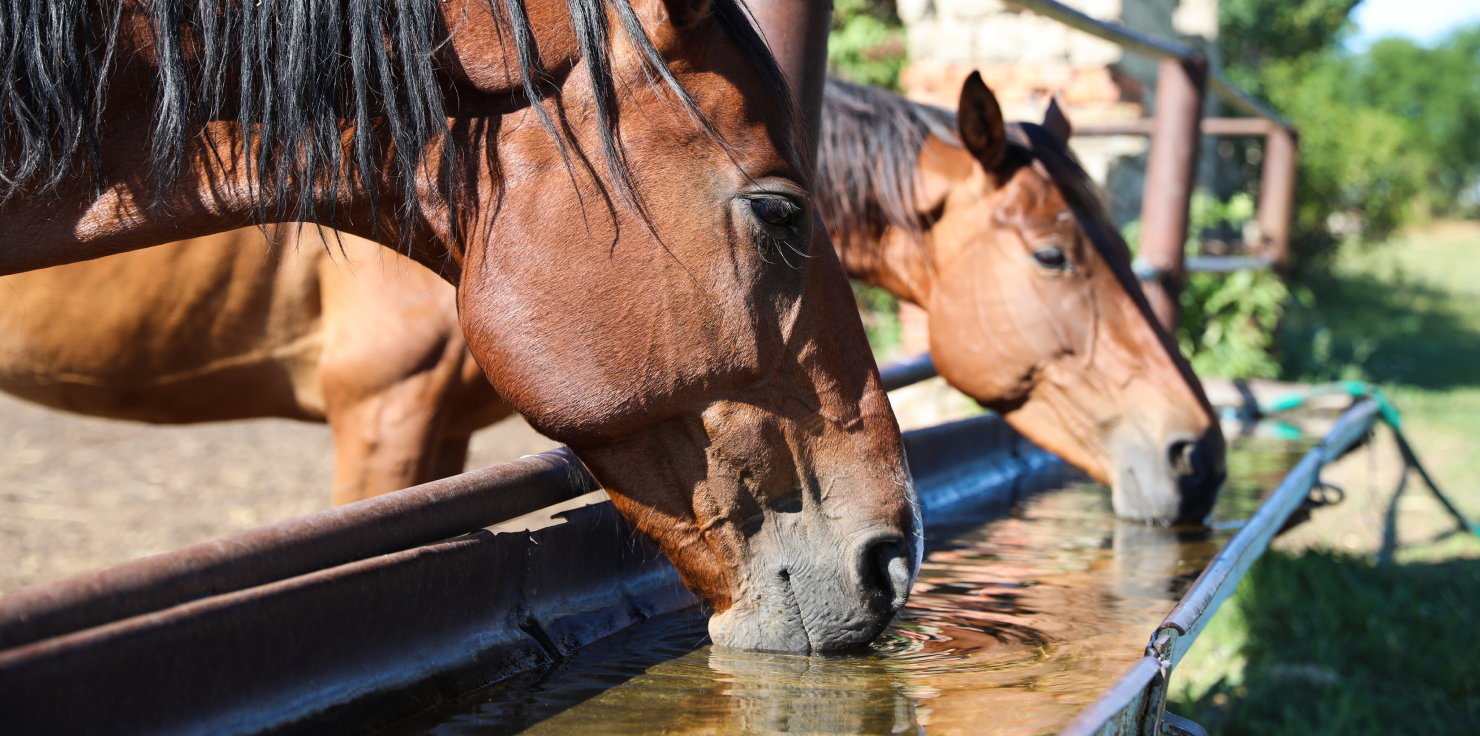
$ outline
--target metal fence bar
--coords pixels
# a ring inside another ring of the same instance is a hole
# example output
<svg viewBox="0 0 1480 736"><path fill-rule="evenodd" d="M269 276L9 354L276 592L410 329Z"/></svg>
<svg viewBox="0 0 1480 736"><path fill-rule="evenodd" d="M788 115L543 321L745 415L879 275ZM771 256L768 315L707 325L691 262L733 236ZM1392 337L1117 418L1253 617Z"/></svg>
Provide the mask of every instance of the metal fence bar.
<svg viewBox="0 0 1480 736"><path fill-rule="evenodd" d="M1290 226L1293 214L1298 158L1297 135L1293 128L1277 127L1267 134L1263 157L1257 219L1262 243L1261 252L1278 269L1283 269L1288 259Z"/></svg>
<svg viewBox="0 0 1480 736"><path fill-rule="evenodd" d="M1244 91L1217 70L1209 75L1209 88L1218 97L1235 108L1251 116L1263 118L1288 131L1293 132L1297 130L1292 122L1273 108Z"/></svg>
<svg viewBox="0 0 1480 736"><path fill-rule="evenodd" d="M1134 52L1153 57L1178 61L1189 61L1202 58L1202 53L1185 43L1160 37L1115 23L1109 23L1089 16L1080 11L1051 0L1013 0L1013 4L1058 21L1073 28L1112 42Z"/></svg>
<svg viewBox="0 0 1480 736"><path fill-rule="evenodd" d="M594 491L600 487L568 448L560 449L460 475L112 567L22 589L0 597L0 650L125 618L149 613L205 597L224 594L458 536Z"/></svg>
<svg viewBox="0 0 1480 736"><path fill-rule="evenodd" d="M1189 208L1195 184L1202 112L1207 69L1205 60L1198 57L1189 61L1163 57L1158 73L1153 132L1147 162L1141 213L1141 239L1139 256L1157 270L1159 278L1142 285L1157 320L1170 332L1174 332L1180 316L1180 297L1184 281L1183 264L1190 217Z"/></svg>
<svg viewBox="0 0 1480 736"><path fill-rule="evenodd" d="M1201 133L1206 136L1253 137L1262 137L1268 135L1271 131L1281 129L1275 123L1261 118L1238 118L1216 117L1201 120ZM1151 135L1154 125L1153 118L1140 118L1122 122L1090 124L1075 127L1071 133L1075 136L1096 136Z"/></svg>
<svg viewBox="0 0 1480 736"><path fill-rule="evenodd" d="M1205 56L1191 45L1094 18L1080 11L1051 0L1014 0L1013 4L1065 24L1075 29L1117 44L1130 51L1151 57L1186 62L1201 59ZM1286 117L1240 88L1219 71L1209 73L1208 86L1210 91L1235 108L1249 115L1266 119L1287 130L1295 131L1295 127Z"/></svg>
<svg viewBox="0 0 1480 736"><path fill-rule="evenodd" d="M889 364L879 367L884 388L888 392L938 376L931 354L927 352L919 355L902 358Z"/></svg>

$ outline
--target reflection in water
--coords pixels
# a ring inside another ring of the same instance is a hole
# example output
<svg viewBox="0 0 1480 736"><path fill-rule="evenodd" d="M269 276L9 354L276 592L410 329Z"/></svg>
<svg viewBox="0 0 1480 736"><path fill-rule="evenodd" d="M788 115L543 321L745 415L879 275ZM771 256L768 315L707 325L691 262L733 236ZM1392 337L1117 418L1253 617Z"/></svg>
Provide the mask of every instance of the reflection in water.
<svg viewBox="0 0 1480 736"><path fill-rule="evenodd" d="M470 694L430 718L399 732L445 734L698 734L731 733L862 734L1055 733L1142 654L1152 629L1232 533L1227 522L1247 517L1298 455L1281 449L1258 460L1232 458L1231 466L1247 472L1230 482L1213 514L1214 530L1154 527L1114 520L1105 488L1078 482L1028 499L1006 517L967 528L955 527L951 539L934 540L908 607L874 646L858 654L808 657L723 650L708 645L703 617L695 611L660 617L593 645L549 671L508 681Z"/></svg>

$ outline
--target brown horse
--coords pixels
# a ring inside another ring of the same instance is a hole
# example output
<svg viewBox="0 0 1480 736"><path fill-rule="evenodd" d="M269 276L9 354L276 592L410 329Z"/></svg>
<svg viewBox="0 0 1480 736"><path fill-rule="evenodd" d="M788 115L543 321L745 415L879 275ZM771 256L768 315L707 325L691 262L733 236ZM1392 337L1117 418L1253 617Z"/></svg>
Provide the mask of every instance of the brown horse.
<svg viewBox="0 0 1480 736"><path fill-rule="evenodd" d="M5 0L0 36L0 229L0 273L14 273L218 233L257 222L315 221L402 248L456 286L462 334L499 394L544 434L569 444L610 492L618 508L667 552L689 586L713 606L712 637L719 644L786 651L828 650L868 643L902 605L921 553L918 516L898 430L855 312L850 289L812 206L781 74L736 0L404 0L400 2L200 0ZM224 281L204 309L231 308Z"/></svg>
<svg viewBox="0 0 1480 736"><path fill-rule="evenodd" d="M426 269L370 241L347 234L325 241L313 226L279 226L272 229L276 247L254 227L9 277L0 293L0 389L40 404L88 415L160 423L186 423L267 417L329 422L333 428L336 461L333 502L346 503L462 472L471 433L510 415L514 410L496 395L469 352L458 322L455 288Z"/></svg>
<svg viewBox="0 0 1480 736"><path fill-rule="evenodd" d="M963 87L958 114L917 104L881 91L831 80L826 87L817 198L847 271L929 311L931 352L940 374L956 388L998 412L1027 437L1111 486L1115 512L1124 518L1164 522L1205 517L1225 476L1225 445L1218 422L1195 375L1172 339L1153 317L1130 268L1131 258L1092 182L1068 150L1069 124L1055 104L1045 125L1005 124L993 93L973 73Z"/></svg>
<svg viewBox="0 0 1480 736"><path fill-rule="evenodd" d="M352 235L325 242L314 228L290 228L277 234L284 247L273 250L254 228L10 278L11 296L0 292L0 388L40 403L88 414L169 423L267 416L329 421L336 444L335 503L345 503L461 471L470 433L513 412L486 384L462 344L453 289L429 273ZM1162 521L1199 516L1218 487L1221 444L1196 382L1119 274L1127 255L1113 238L1098 244L1083 227L1073 277L1046 268L999 232L980 233L969 243L940 242L935 223L955 220L957 206L981 207L976 199L946 199L940 218L917 216L912 205L922 145L929 136L948 144L956 140L954 115L882 92L834 81L828 83L822 163L831 175L819 188L839 236L834 242L856 276L910 298L920 291L900 286L917 278L934 285L936 274L907 271L917 260L885 257L903 236L925 251L973 249L975 267L994 277L932 306L937 324L966 331L972 323L1018 333L1011 354L945 353L974 375L975 399L1000 410L1030 438L1067 456L1092 475L1117 486L1116 509L1124 517ZM1083 372L1064 365L1074 351L1059 342L1023 339L1023 335L1073 333L1107 344L1143 346L1139 351L1099 352ZM1096 377L1113 360L1133 360L1129 371L1161 382L1163 390L1148 401ZM1155 449L1167 435L1203 444L1187 464L1168 463L1137 475L1119 471L1138 457L1160 459L1186 448ZM1058 172L1098 222L1105 222L1099 201L1086 195L1082 171L1058 144L1059 166L1030 173ZM1071 298L1003 297L1003 290L1053 289ZM237 295L237 307L212 308L222 292ZM1037 387L1052 374L1064 389L1061 395ZM97 296L83 304L71 295L78 284ZM1051 411L1022 410L1050 400L1062 403ZM1104 441L1104 433L1134 429L1118 442ZM1032 194L1033 188L1018 186L995 196Z"/></svg>

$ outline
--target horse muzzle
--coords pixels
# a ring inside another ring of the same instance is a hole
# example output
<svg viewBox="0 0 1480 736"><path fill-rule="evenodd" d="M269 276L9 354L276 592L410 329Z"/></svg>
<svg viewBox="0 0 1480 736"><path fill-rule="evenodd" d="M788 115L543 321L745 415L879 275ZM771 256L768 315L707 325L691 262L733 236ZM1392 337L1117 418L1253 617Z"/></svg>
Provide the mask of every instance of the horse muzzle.
<svg viewBox="0 0 1480 736"><path fill-rule="evenodd" d="M921 544L918 517L913 528L893 529L876 527L837 537L823 529L821 535L804 521L771 523L753 541L753 562L745 566L742 593L730 608L713 616L708 626L715 645L742 649L800 654L836 651L870 645L905 604L920 562Z"/></svg>

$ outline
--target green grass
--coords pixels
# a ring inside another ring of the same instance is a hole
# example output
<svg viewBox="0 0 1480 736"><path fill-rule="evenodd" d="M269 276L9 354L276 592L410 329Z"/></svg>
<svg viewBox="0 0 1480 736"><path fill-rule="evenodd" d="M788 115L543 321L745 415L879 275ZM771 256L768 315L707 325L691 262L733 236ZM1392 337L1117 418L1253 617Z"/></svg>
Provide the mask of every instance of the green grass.
<svg viewBox="0 0 1480 736"><path fill-rule="evenodd" d="M1310 551L1297 557L1273 551L1257 564L1196 647L1195 652L1174 675L1169 710L1199 722L1215 734L1401 734L1480 733L1480 561L1459 560L1386 566L1332 552Z"/></svg>
<svg viewBox="0 0 1480 736"><path fill-rule="evenodd" d="M1480 733L1480 558L1480 542L1463 534L1399 550L1395 566L1328 550L1350 529L1321 529L1329 543L1299 553L1269 552L1224 606L1173 675L1169 710L1203 724L1213 734L1407 734ZM1450 225L1415 232L1377 249L1348 248L1338 256L1333 278L1299 285L1309 290L1310 304L1288 312L1282 354L1286 378L1309 381L1352 378L1381 382L1404 415L1404 431L1442 488L1461 509L1480 517L1480 453L1473 448L1480 435L1480 225ZM1423 494L1415 479L1407 493Z"/></svg>
<svg viewBox="0 0 1480 736"><path fill-rule="evenodd" d="M1450 389L1468 386L1480 387L1480 227L1453 226L1414 233L1388 244L1371 248L1349 245L1337 256L1332 274L1297 286L1308 290L1308 307L1293 306L1287 313L1281 343L1284 373L1288 378L1310 381L1355 378L1387 384L1432 389Z"/></svg>

